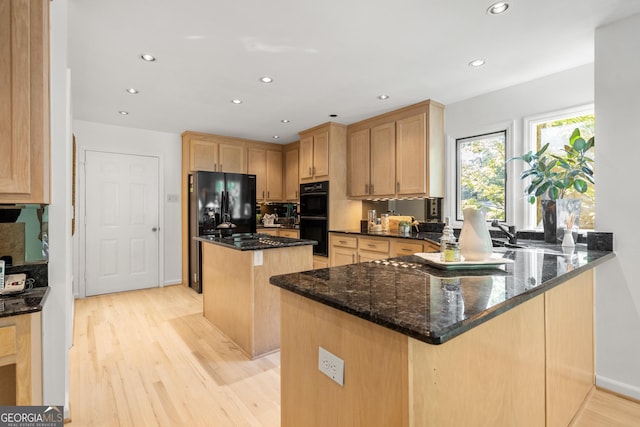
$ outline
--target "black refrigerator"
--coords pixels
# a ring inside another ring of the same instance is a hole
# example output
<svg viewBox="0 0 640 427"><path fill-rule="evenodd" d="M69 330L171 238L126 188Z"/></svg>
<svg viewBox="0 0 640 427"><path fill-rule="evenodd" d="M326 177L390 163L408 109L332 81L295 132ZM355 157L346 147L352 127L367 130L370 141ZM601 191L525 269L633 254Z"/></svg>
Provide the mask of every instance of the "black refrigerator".
<svg viewBox="0 0 640 427"><path fill-rule="evenodd" d="M256 175L200 171L189 175L189 286L198 292L202 293L201 274L201 242L193 239L194 236L216 235L216 226L226 220L235 225L234 233L256 233Z"/></svg>

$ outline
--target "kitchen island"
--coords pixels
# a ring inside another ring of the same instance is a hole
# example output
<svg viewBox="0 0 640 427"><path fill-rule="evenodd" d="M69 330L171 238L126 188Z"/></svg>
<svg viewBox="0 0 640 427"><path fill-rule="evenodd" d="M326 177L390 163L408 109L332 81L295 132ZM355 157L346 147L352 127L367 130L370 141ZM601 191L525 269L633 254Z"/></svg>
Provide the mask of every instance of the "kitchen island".
<svg viewBox="0 0 640 427"><path fill-rule="evenodd" d="M593 332L593 267L615 256L613 252L587 250L585 244L564 252L560 246L529 249L495 248L494 255L510 261L500 268L469 270L442 270L415 255L271 277L271 283L285 290L281 294L282 329L281 360L282 426L365 425L369 426L528 425L567 426L594 383ZM344 385L340 386L318 370L319 346L344 360Z"/></svg>
<svg viewBox="0 0 640 427"><path fill-rule="evenodd" d="M195 237L202 242L202 265L203 311L204 316L232 341L249 357L253 359L278 350L280 345L280 290L268 284L269 276L313 269L312 247L315 241L272 236L261 234L239 234L228 237Z"/></svg>

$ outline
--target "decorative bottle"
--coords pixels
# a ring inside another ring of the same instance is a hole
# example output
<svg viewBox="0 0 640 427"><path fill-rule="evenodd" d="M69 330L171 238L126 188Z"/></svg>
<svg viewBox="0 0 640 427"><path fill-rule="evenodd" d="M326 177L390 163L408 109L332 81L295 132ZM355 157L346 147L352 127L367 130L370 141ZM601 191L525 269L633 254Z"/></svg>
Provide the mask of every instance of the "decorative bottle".
<svg viewBox="0 0 640 427"><path fill-rule="evenodd" d="M450 218L445 216L445 224L442 235L440 239L440 253L444 253L447 242L455 242L456 240L454 234L453 229L450 225Z"/></svg>
<svg viewBox="0 0 640 427"><path fill-rule="evenodd" d="M472 208L467 208L463 210L464 219L462 228L459 239L460 252L465 261L484 261L491 257L493 250L491 238L488 229L485 217L485 211Z"/></svg>

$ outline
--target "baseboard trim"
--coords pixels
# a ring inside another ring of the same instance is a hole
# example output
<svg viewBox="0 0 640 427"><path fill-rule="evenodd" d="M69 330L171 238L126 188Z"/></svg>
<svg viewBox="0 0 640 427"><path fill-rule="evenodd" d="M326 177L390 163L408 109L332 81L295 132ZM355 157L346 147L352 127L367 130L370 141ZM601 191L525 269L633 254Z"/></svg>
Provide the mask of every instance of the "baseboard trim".
<svg viewBox="0 0 640 427"><path fill-rule="evenodd" d="M597 388L611 393L619 396L633 401L640 402L640 388L629 384L624 383L602 376L596 375L596 384Z"/></svg>

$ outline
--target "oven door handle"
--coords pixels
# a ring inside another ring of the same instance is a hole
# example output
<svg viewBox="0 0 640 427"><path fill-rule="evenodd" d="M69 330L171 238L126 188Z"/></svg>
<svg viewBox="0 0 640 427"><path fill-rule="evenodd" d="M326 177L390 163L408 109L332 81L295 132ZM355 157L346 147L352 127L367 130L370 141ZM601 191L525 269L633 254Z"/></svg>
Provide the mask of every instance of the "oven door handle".
<svg viewBox="0 0 640 427"><path fill-rule="evenodd" d="M300 220L325 220L328 218L325 216L308 216L300 215Z"/></svg>

